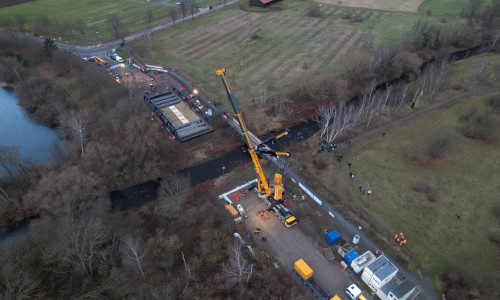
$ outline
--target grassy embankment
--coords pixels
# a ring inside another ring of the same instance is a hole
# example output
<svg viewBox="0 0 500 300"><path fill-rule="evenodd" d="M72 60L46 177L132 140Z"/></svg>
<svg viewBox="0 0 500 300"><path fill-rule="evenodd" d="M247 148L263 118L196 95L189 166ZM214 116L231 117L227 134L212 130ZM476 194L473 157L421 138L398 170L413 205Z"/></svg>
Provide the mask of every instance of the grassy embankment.
<svg viewBox="0 0 500 300"><path fill-rule="evenodd" d="M369 231L375 224L388 241L397 232L404 232L408 240L406 251L411 260L410 267L424 269L438 288L438 274L449 270L458 271L464 275L466 280L485 294L498 292L498 287L494 288L499 275L497 266L493 262L500 258L498 246L488 240L493 229L498 227L499 219L494 213L494 208L499 206L497 198L500 186L496 175L500 173L500 135L497 130L500 123L500 114L491 113L491 140L465 138L461 133L462 128L471 124L463 120L462 116L467 115L475 108L478 114L489 109L488 102L491 97L500 93L496 91L465 97L421 116L385 130L385 138L381 132L358 143L346 154L341 166L332 154L322 154L316 158L310 157L317 147L316 138L301 146L306 151L294 156L296 169L302 167L302 172L317 189L324 191L335 207L347 207L349 211L368 215L362 223ZM471 90L492 88L484 83L489 75L495 72L495 64L500 63L500 55L490 53L454 63L449 78L450 84L470 77L478 71L481 61L486 57L490 62L482 77L472 85ZM442 155L435 159L430 158L428 152L433 146L436 138L449 141ZM418 183L426 185L432 190L429 197L423 192L414 191ZM363 189L370 187L374 193L373 199L359 193L359 185L363 185ZM313 160L321 161L327 165L323 172L313 168ZM352 162L353 180L349 179L349 172L346 165L347 160ZM440 98L446 97L457 92L447 91Z"/></svg>

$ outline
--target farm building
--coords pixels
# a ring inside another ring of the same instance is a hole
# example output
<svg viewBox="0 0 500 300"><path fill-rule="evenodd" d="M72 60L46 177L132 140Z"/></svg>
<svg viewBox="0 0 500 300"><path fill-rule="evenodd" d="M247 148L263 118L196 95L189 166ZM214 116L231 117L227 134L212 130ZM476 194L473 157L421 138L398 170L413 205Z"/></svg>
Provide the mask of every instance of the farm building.
<svg viewBox="0 0 500 300"><path fill-rule="evenodd" d="M371 251L366 251L366 252L357 258L352 261L351 266L354 272L358 274L365 269L364 268L377 258L376 257Z"/></svg>
<svg viewBox="0 0 500 300"><path fill-rule="evenodd" d="M380 256L370 264L366 266L362 274L361 279L369 286L372 291L375 291L383 286L393 278L397 274L398 270L385 256Z"/></svg>
<svg viewBox="0 0 500 300"><path fill-rule="evenodd" d="M249 3L250 6L262 7L266 7L270 5L279 1L280 0L250 0Z"/></svg>

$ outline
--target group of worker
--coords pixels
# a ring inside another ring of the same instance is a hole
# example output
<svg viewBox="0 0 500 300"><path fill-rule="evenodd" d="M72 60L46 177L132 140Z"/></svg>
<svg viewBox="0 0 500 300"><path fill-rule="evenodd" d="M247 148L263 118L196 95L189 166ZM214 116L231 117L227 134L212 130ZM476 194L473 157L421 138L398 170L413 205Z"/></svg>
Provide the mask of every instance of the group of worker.
<svg viewBox="0 0 500 300"><path fill-rule="evenodd" d="M403 233L401 231L400 234L396 234L394 239L395 239L396 242L401 246L406 244L406 240Z"/></svg>

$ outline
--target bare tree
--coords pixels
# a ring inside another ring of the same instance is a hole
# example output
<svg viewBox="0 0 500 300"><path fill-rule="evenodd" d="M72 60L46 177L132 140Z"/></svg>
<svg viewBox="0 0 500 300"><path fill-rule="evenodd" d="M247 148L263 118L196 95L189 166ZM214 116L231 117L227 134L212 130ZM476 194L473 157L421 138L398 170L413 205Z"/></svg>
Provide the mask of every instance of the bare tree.
<svg viewBox="0 0 500 300"><path fill-rule="evenodd" d="M194 281L196 278L196 276L194 272L194 268L188 263L187 263L183 252L181 250L181 257L183 261L184 265L184 276L186 279L186 284L181 294L182 296L188 287L191 281Z"/></svg>
<svg viewBox="0 0 500 300"><path fill-rule="evenodd" d="M15 17L15 21L20 30L24 33L25 29L25 25L26 21L25 17L22 15L16 15Z"/></svg>
<svg viewBox="0 0 500 300"><path fill-rule="evenodd" d="M113 32L116 39L121 39L124 43L125 30L119 16L115 14L112 14L107 16L107 21L111 28Z"/></svg>
<svg viewBox="0 0 500 300"><path fill-rule="evenodd" d="M267 76L264 81L260 86L260 96L262 105L265 106L266 103L268 98L268 92L270 92L273 88L275 80L272 76Z"/></svg>
<svg viewBox="0 0 500 300"><path fill-rule="evenodd" d="M75 27L82 36L85 41L85 34L87 31L87 25L83 20L79 19L77 19L74 24Z"/></svg>
<svg viewBox="0 0 500 300"><path fill-rule="evenodd" d="M222 277L224 287L230 289L236 286L240 289L243 290L249 282L253 274L254 270L254 264L249 264L241 251L243 245L237 240L230 248L229 258L227 262L223 264L222 269L223 272Z"/></svg>
<svg viewBox="0 0 500 300"><path fill-rule="evenodd" d="M88 276L92 276L102 264L108 254L105 246L109 239L109 235L99 219L79 219L72 216L67 219L67 223L63 225L62 229L57 235L56 239L53 243L49 243L44 250L43 258L46 264L55 272L63 274L71 274L75 269L81 274L85 274Z"/></svg>
<svg viewBox="0 0 500 300"><path fill-rule="evenodd" d="M175 26L175 22L178 16L178 12L177 7L176 9L172 9L168 11L168 15L172 20L172 21Z"/></svg>
<svg viewBox="0 0 500 300"><path fill-rule="evenodd" d="M159 190L159 194L161 198L174 198L179 206L185 198L189 196L190 190L190 182L189 178L184 176L180 174L172 174L172 173L163 177L161 181Z"/></svg>
<svg viewBox="0 0 500 300"><path fill-rule="evenodd" d="M64 20L62 23L63 28L64 26L64 32L68 34L72 37L74 36L74 32L73 32L75 25L74 23L69 20Z"/></svg>
<svg viewBox="0 0 500 300"><path fill-rule="evenodd" d="M131 263L136 266L142 278L145 279L145 273L144 268L145 264L144 259L145 261L145 251L140 244L139 239L133 239L132 237L128 237L122 242L125 246L125 256L127 260Z"/></svg>
<svg viewBox="0 0 500 300"><path fill-rule="evenodd" d="M189 9L191 16L191 18L193 18L195 13L198 11L198 7L195 1L191 1L191 0L189 2Z"/></svg>
<svg viewBox="0 0 500 300"><path fill-rule="evenodd" d="M35 28L38 28L42 34L48 34L49 30L50 20L46 15L41 15L35 19L34 22Z"/></svg>
<svg viewBox="0 0 500 300"><path fill-rule="evenodd" d="M0 20L0 26L5 28L12 32L14 31L14 21L12 19L8 18L4 18Z"/></svg>
<svg viewBox="0 0 500 300"><path fill-rule="evenodd" d="M2 170L8 174L8 176L14 179L27 175L29 169L32 165L31 163L22 160L19 156L19 146L8 146L0 145L0 170Z"/></svg>
<svg viewBox="0 0 500 300"><path fill-rule="evenodd" d="M179 5L183 18L183 20L188 13L191 1L192 0L180 0Z"/></svg>
<svg viewBox="0 0 500 300"><path fill-rule="evenodd" d="M70 129L75 138L77 138L80 144L81 151L81 155L83 156L84 150L86 143L88 135L87 132L87 125L85 120L81 112L77 113L73 113L68 115L64 120L65 125Z"/></svg>
<svg viewBox="0 0 500 300"><path fill-rule="evenodd" d="M153 46L152 45L152 32L151 28L147 28L144 32L143 34L144 40L149 47Z"/></svg>
<svg viewBox="0 0 500 300"><path fill-rule="evenodd" d="M149 29L150 28L152 27L152 22L154 21L154 17L153 12L152 10L147 10L145 14L145 19Z"/></svg>

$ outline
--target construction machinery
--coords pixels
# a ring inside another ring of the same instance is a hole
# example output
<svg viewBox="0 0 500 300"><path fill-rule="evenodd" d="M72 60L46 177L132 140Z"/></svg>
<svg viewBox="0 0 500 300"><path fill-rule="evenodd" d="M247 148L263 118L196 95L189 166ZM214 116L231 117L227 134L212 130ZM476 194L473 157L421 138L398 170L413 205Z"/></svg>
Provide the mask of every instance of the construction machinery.
<svg viewBox="0 0 500 300"><path fill-rule="evenodd" d="M288 227L294 226L297 222L296 218L289 209L284 206L282 198L283 191L282 176L281 174L274 174L274 182L268 182L259 161L258 154L267 154L273 156L290 156L290 152L275 152L263 144L273 141L288 134L285 132L275 137L270 138L255 146L252 141L237 104L226 76L226 72L224 68L216 71L217 76L219 76L223 83L225 89L234 111L234 115L239 125L248 147L248 151L252 159L258 178L258 192L260 197L264 199L269 206L268 211L273 210L280 220Z"/></svg>
<svg viewBox="0 0 500 300"><path fill-rule="evenodd" d="M332 300L336 299L337 295L333 297L328 291L318 283L313 276L313 270L309 266L303 259L298 259L294 264L292 270L315 295L317 298L324 300Z"/></svg>

